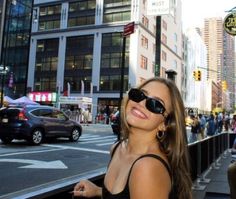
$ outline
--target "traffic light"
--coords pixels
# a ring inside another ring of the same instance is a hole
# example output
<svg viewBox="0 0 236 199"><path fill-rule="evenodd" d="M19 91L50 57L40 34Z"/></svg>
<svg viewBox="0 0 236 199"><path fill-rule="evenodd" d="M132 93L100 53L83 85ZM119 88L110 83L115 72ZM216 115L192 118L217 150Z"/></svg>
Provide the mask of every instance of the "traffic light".
<svg viewBox="0 0 236 199"><path fill-rule="evenodd" d="M193 76L196 82L197 81L201 81L201 71L200 70L197 70L193 71Z"/></svg>
<svg viewBox="0 0 236 199"><path fill-rule="evenodd" d="M196 71L193 71L193 77L196 81Z"/></svg>
<svg viewBox="0 0 236 199"><path fill-rule="evenodd" d="M228 81L224 80L222 82L222 90L225 91L226 91L228 87L227 82Z"/></svg>
<svg viewBox="0 0 236 199"><path fill-rule="evenodd" d="M201 71L199 70L196 71L197 75L196 73L196 79L194 80L198 81L201 81Z"/></svg>

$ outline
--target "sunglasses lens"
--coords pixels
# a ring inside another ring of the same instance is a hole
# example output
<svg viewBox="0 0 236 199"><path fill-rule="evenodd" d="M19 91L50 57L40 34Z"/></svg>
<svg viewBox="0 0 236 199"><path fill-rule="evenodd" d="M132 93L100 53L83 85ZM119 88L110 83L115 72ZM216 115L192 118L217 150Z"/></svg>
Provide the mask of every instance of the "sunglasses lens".
<svg viewBox="0 0 236 199"><path fill-rule="evenodd" d="M138 89L131 89L128 94L130 100L134 101L135 102L139 102L143 100L144 98L145 100L145 95Z"/></svg>
<svg viewBox="0 0 236 199"><path fill-rule="evenodd" d="M163 114L165 111L165 109L163 105L158 100L154 99L148 98L146 102L146 108L150 111L154 113L161 114Z"/></svg>
<svg viewBox="0 0 236 199"><path fill-rule="evenodd" d="M163 114L165 111L165 109L163 105L159 100L150 98L146 96L145 95L141 90L137 89L131 89L128 94L130 100L131 100L138 103L139 102L140 102L145 99L146 99L146 107L150 112L158 114Z"/></svg>

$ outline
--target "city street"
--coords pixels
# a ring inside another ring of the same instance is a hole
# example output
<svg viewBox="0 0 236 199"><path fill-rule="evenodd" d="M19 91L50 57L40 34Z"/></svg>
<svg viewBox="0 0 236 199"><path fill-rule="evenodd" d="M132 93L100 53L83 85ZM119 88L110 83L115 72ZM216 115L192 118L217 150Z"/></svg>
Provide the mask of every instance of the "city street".
<svg viewBox="0 0 236 199"><path fill-rule="evenodd" d="M109 125L102 125L98 124L98 125L83 126L84 131L78 142L72 143L65 139L60 139L48 142L38 146L29 146L27 142L23 141L13 141L13 143L8 145L3 145L0 141L0 168L1 172L0 177L1 184L0 191L0 198L12 198L9 194L13 194L25 192L27 193L33 190L39 190L45 186L49 187L56 184L68 181L75 178L77 176L85 175L90 172L102 168L106 169L106 166L109 160L109 150L111 145L116 140L116 136L113 134Z"/></svg>

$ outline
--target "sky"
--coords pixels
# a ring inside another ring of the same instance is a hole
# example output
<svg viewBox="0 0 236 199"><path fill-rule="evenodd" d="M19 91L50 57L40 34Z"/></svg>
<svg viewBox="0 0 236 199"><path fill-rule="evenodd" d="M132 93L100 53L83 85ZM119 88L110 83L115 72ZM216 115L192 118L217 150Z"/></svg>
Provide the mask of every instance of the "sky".
<svg viewBox="0 0 236 199"><path fill-rule="evenodd" d="M183 29L185 29L189 27L203 27L204 19L204 18L211 17L220 17L224 18L228 13L229 12L224 12L230 10L235 7L236 7L236 0L182 0L182 13Z"/></svg>

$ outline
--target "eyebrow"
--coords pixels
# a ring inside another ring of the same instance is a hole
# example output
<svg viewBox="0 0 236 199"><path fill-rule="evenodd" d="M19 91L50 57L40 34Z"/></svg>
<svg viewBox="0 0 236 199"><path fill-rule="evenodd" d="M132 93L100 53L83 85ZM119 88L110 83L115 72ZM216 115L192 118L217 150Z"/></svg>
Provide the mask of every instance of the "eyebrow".
<svg viewBox="0 0 236 199"><path fill-rule="evenodd" d="M154 96L150 96L150 98L152 98L160 101L164 106L165 108L165 103L161 98ZM146 95L149 97L148 94L149 94L147 91L142 88L140 90Z"/></svg>

